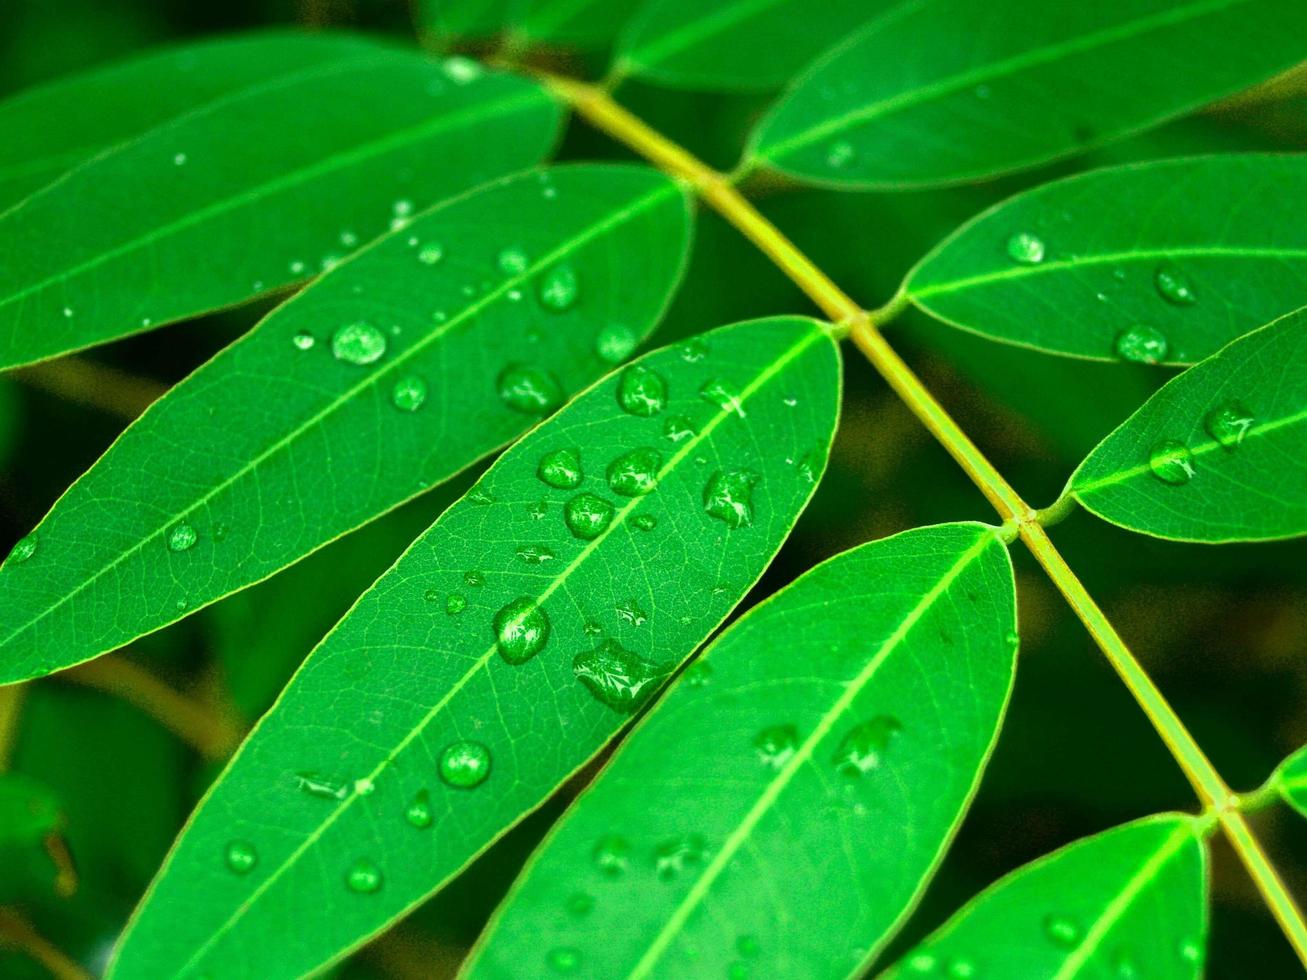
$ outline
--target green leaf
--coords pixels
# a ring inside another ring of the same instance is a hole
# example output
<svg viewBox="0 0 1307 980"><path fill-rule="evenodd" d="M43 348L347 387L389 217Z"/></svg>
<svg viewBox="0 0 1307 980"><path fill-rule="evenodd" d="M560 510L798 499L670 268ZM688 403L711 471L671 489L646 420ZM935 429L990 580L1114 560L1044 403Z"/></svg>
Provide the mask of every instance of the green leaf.
<svg viewBox="0 0 1307 980"><path fill-rule="evenodd" d="M827 0L815 4L804 0L732 0L706 5L698 0L653 0L646 4L623 39L616 71L670 86L704 90L768 90L781 86L818 54L891 3L887 0Z"/></svg>
<svg viewBox="0 0 1307 980"><path fill-rule="evenodd" d="M840 391L839 351L822 324L799 318L777 318L721 328L686 346L657 351L591 389L504 454L465 498L451 507L372 588L314 652L220 778L169 858L120 949L115 975L121 978L253 972L263 977L298 976L342 955L429 895L590 759L628 720L630 710L712 632L761 575L813 491L834 431ZM223 867L228 854L241 874Z"/></svg>
<svg viewBox="0 0 1307 980"><path fill-rule="evenodd" d="M639 5L640 0L519 0L513 27L516 42L525 45L541 42L583 48L599 48L612 44Z"/></svg>
<svg viewBox="0 0 1307 980"><path fill-rule="evenodd" d="M1233 339L1302 305L1307 295L1307 232L1284 202L1307 196L1307 157L1286 155L1234 154L1121 166L1056 181L1020 195L980 215L941 244L908 275L904 296L937 318L993 339L1076 357L1190 364L1214 353Z"/></svg>
<svg viewBox="0 0 1307 980"><path fill-rule="evenodd" d="M304 280L420 209L490 178L537 162L553 144L559 109L541 88L520 78L488 73L464 59L441 63L413 53L380 49L361 57L342 58L276 75L193 104L188 110L143 129L64 173L0 214L0 368L40 360L234 303ZM59 118L42 118L44 126L64 125Z"/></svg>
<svg viewBox="0 0 1307 980"><path fill-rule="evenodd" d="M521 0L416 0L415 15L421 29L435 33L439 39L480 38L491 37L501 32L510 20L513 7Z"/></svg>
<svg viewBox="0 0 1307 980"><path fill-rule="evenodd" d="M1015 667L1015 593L1008 552L991 527L956 523L913 530L848 551L820 565L757 607L712 645L641 724L552 835L495 920L469 973L478 978L546 975L559 961L578 961L581 975L600 977L693 976L854 976L910 911L944 853L977 786L998 731Z"/></svg>
<svg viewBox="0 0 1307 980"><path fill-rule="evenodd" d="M0 571L0 681L36 676L108 651L268 575L456 472L515 437L569 393L594 380L650 332L680 276L690 233L687 201L678 185L646 167L579 165L520 174L445 203L326 274L152 406L67 493Z"/></svg>
<svg viewBox="0 0 1307 980"><path fill-rule="evenodd" d="M1307 534L1307 309L1288 315L1243 337L1169 382L1091 452L1071 478L1068 489L1083 506L1111 523L1162 538L1211 543L1281 539Z"/></svg>
<svg viewBox="0 0 1307 980"><path fill-rule="evenodd" d="M884 976L888 978L951 976L1046 978L1069 980L1078 977L1144 977L1168 980L1200 977L1207 933L1205 853L1196 820L1177 814L1146 818L1073 843L1006 876L974 899Z"/></svg>
<svg viewBox="0 0 1307 980"><path fill-rule="evenodd" d="M66 896L75 882L68 867L65 848L60 839L65 820L59 800L51 790L39 781L18 773L0 771L0 860L4 862L5 873L0 882L0 902L22 901L58 892Z"/></svg>
<svg viewBox="0 0 1307 980"><path fill-rule="evenodd" d="M1307 7L1298 0L1127 0L1033 5L1027 0L910 0L875 21L812 68L758 127L748 159L806 180L841 186L898 189L978 179L1044 163L1155 125L1285 70L1307 56Z"/></svg>
<svg viewBox="0 0 1307 980"><path fill-rule="evenodd" d="M1278 769L1275 778L1279 792L1283 799L1302 815L1307 817L1307 745L1289 757Z"/></svg>

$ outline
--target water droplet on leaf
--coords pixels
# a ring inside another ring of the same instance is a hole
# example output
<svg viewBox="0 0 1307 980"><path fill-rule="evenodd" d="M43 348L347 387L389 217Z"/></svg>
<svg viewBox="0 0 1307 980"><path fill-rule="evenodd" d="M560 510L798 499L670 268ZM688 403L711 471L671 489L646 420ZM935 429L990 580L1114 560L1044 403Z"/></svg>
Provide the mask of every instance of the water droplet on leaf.
<svg viewBox="0 0 1307 980"><path fill-rule="evenodd" d="M759 758L766 765L779 771L794 754L798 744L798 730L792 725L777 725L766 728L756 736L753 743Z"/></svg>
<svg viewBox="0 0 1307 980"><path fill-rule="evenodd" d="M446 613L449 615L457 615L461 613L466 609L467 601L465 597L457 593L451 593L448 597L446 603Z"/></svg>
<svg viewBox="0 0 1307 980"><path fill-rule="evenodd" d="M527 255L520 247L509 247L501 250L496 260L500 270L507 274L514 275L522 273L528 268L529 262Z"/></svg>
<svg viewBox="0 0 1307 980"><path fill-rule="evenodd" d="M894 718L887 716L878 716L851 729L840 742L833 760L840 773L852 776L864 774L880 766L886 751L901 729L901 724Z"/></svg>
<svg viewBox="0 0 1307 980"><path fill-rule="evenodd" d="M1204 417L1204 428L1211 437L1225 449L1232 451L1237 448L1255 423L1255 419L1250 411L1237 402L1231 402L1214 409Z"/></svg>
<svg viewBox="0 0 1307 980"><path fill-rule="evenodd" d="M516 556L525 563L531 565L541 564L555 559L555 554L548 546L536 544L537 545L525 545L517 549Z"/></svg>
<svg viewBox="0 0 1307 980"><path fill-rule="evenodd" d="M537 475L540 480L550 486L560 489L573 489L581 483L584 476L578 451L570 449L561 449L548 453L542 457L537 469Z"/></svg>
<svg viewBox="0 0 1307 980"><path fill-rule="evenodd" d="M411 826L421 829L429 827L433 821L433 814L428 791L424 789L418 792L409 803L405 810L405 819Z"/></svg>
<svg viewBox="0 0 1307 980"><path fill-rule="evenodd" d="M359 321L339 327L333 335L331 345L333 354L338 360L355 365L365 365L375 362L385 354L387 347L387 341L383 332L369 323Z"/></svg>
<svg viewBox="0 0 1307 980"><path fill-rule="evenodd" d="M1155 269L1154 282L1158 292L1164 300L1174 305L1183 306L1196 304L1198 297L1191 280L1178 266L1171 262L1164 262Z"/></svg>
<svg viewBox="0 0 1307 980"><path fill-rule="evenodd" d="M301 351L307 351L313 348L316 343L316 339L313 334L304 330L300 330L293 336L292 341L295 348Z"/></svg>
<svg viewBox="0 0 1307 980"><path fill-rule="evenodd" d="M227 844L225 852L225 861L228 868L236 874L245 875L255 868L258 862L257 851L253 845L245 841L233 841Z"/></svg>
<svg viewBox="0 0 1307 980"><path fill-rule="evenodd" d="M421 408L426 399L428 390L425 381L415 375L410 375L402 378L393 385L391 396L392 402L400 411L414 412Z"/></svg>
<svg viewBox="0 0 1307 980"><path fill-rule="evenodd" d="M705 844L702 837L694 834L670 839L659 844L655 849L653 855L655 873L658 878L665 881L674 879L684 871L700 864L704 858Z"/></svg>
<svg viewBox="0 0 1307 980"><path fill-rule="evenodd" d="M1081 937L1081 931L1074 921L1064 916L1058 915L1049 915L1044 920L1043 924L1045 933L1051 941L1060 946L1070 948L1074 947Z"/></svg>
<svg viewBox="0 0 1307 980"><path fill-rule="evenodd" d="M1032 265L1041 263L1045 256L1045 243L1037 236L1028 232L1019 232L1012 235L1007 242L1007 251L1010 258L1019 264Z"/></svg>
<svg viewBox="0 0 1307 980"><path fill-rule="evenodd" d="M827 148L826 162L831 168L841 169L847 166L856 156L856 151L851 143L842 140L833 143Z"/></svg>
<svg viewBox="0 0 1307 980"><path fill-rule="evenodd" d="M706 483L703 494L703 505L707 514L726 523L729 528L736 529L751 525L753 520L752 491L758 480L757 474L746 470L722 470L714 474Z"/></svg>
<svg viewBox="0 0 1307 980"><path fill-rule="evenodd" d="M542 305L555 312L565 312L576 304L579 293L579 289L576 274L569 265L559 265L551 269L540 278L537 288L537 294Z"/></svg>
<svg viewBox="0 0 1307 980"><path fill-rule="evenodd" d="M696 431L690 419L683 415L669 415L665 421L663 428L664 436L674 442L680 442L695 435Z"/></svg>
<svg viewBox="0 0 1307 980"><path fill-rule="evenodd" d="M547 613L530 597L520 597L502 607L492 620L498 651L508 663L516 665L524 663L541 650L548 640L550 633L550 624Z"/></svg>
<svg viewBox="0 0 1307 980"><path fill-rule="evenodd" d="M174 552L186 551L195 545L198 539L197 533L193 526L185 523L181 523L173 527L169 533L167 540L167 548Z"/></svg>
<svg viewBox="0 0 1307 980"><path fill-rule="evenodd" d="M634 599L628 599L616 605L615 611L619 618L629 624L636 627L643 626L647 621L647 613L637 605Z"/></svg>
<svg viewBox="0 0 1307 980"><path fill-rule="evenodd" d="M641 514L635 516L632 520L633 526L639 530L644 531L652 531L657 525L657 519L654 515L648 514Z"/></svg>
<svg viewBox="0 0 1307 980"><path fill-rule="evenodd" d="M658 474L662 464L661 454L657 450L650 448L639 448L624 454L611 462L606 473L608 484L614 492L624 496L633 497L650 493L656 487Z"/></svg>
<svg viewBox="0 0 1307 980"><path fill-rule="evenodd" d="M33 533L20 538L13 546L7 558L6 563L18 564L26 561L32 557L37 548L37 536Z"/></svg>
<svg viewBox="0 0 1307 980"><path fill-rule="evenodd" d="M1168 484L1181 485L1189 482L1195 474L1190 451L1183 443L1175 440L1165 440L1155 445L1150 453L1149 464L1152 473L1159 479Z"/></svg>
<svg viewBox="0 0 1307 980"><path fill-rule="evenodd" d="M623 837L610 835L602 838L597 842L592 852L592 859L595 865L601 872L610 877L618 877L627 870L630 860L630 844Z"/></svg>
<svg viewBox="0 0 1307 980"><path fill-rule="evenodd" d="M734 385L722 379L711 379L700 388L700 396L706 401L717 406L724 411L735 414L742 418L746 415L738 390Z"/></svg>
<svg viewBox="0 0 1307 980"><path fill-rule="evenodd" d="M438 769L441 779L448 785L458 788L473 788L484 782L489 776L491 767L491 757L488 748L481 743L469 740L461 740L448 745L443 751L439 760Z"/></svg>
<svg viewBox="0 0 1307 980"><path fill-rule="evenodd" d="M359 859L351 866L346 875L346 882L349 889L360 894L373 894L381 888L383 880L382 872L376 864L366 859Z"/></svg>
<svg viewBox="0 0 1307 980"><path fill-rule="evenodd" d="M651 693L663 675L654 666L612 640L605 640L595 649L578 654L573 661L574 674L599 700L611 708L624 712L632 711Z"/></svg>
<svg viewBox="0 0 1307 980"><path fill-rule="evenodd" d="M569 531L576 537L583 540L593 540L603 533L610 524L614 514L614 506L608 501L591 493L581 493L567 502L564 509L564 519Z"/></svg>
<svg viewBox="0 0 1307 980"><path fill-rule="evenodd" d="M622 362L633 352L639 340L631 328L623 324L611 324L603 327L596 336L595 347L597 356L605 362L614 364Z"/></svg>
<svg viewBox="0 0 1307 980"><path fill-rule="evenodd" d="M1155 328L1144 324L1136 324L1120 332L1114 341L1114 349L1118 357L1129 362L1147 364L1158 364L1164 360L1168 351L1168 343L1165 335Z"/></svg>
<svg viewBox="0 0 1307 980"><path fill-rule="evenodd" d="M444 256L444 252L443 248L439 243L431 242L423 245L418 252L417 255L419 262L425 265L432 266L440 262Z"/></svg>
<svg viewBox="0 0 1307 980"><path fill-rule="evenodd" d="M501 372L497 381L499 395L508 407L525 414L542 415L550 413L562 403L564 395L559 382L546 371L528 365L510 365Z"/></svg>
<svg viewBox="0 0 1307 980"><path fill-rule="evenodd" d="M636 364L625 369L619 379L617 390L618 401L623 410L631 414L644 417L654 416L664 408L667 398L667 386L665 380L656 372L642 365Z"/></svg>
<svg viewBox="0 0 1307 980"><path fill-rule="evenodd" d="M348 794L349 788L346 782L329 778L314 772L300 772L296 777L298 786L301 790L309 795L321 798L341 800L345 799Z"/></svg>
<svg viewBox="0 0 1307 980"><path fill-rule="evenodd" d="M556 973L563 975L569 975L575 973L581 965L581 955L578 950L572 947L557 947L549 951L546 956L546 962L549 968Z"/></svg>
<svg viewBox="0 0 1307 980"><path fill-rule="evenodd" d="M464 583L472 587L479 587L485 584L485 575L479 570L472 569L465 572L463 577Z"/></svg>

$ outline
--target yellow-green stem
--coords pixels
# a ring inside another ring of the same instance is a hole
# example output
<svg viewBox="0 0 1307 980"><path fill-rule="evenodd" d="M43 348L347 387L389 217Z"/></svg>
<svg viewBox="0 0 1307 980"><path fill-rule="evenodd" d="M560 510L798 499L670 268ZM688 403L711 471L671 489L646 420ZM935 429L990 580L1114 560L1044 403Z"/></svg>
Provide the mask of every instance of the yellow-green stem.
<svg viewBox="0 0 1307 980"><path fill-rule="evenodd" d="M880 310L868 312L852 299L746 199L728 179L627 111L596 86L554 76L541 76L545 84L590 123L695 189L696 193L759 248L835 323L847 327L853 342L922 423L961 466L1009 526L1013 526L1095 640L1156 729L1208 811L1215 816L1306 968L1307 964L1307 923L1238 809L1238 797L1233 793L1049 539L1039 519L1064 517L1070 504L1062 499L1040 513L1029 507L879 332L878 326L907 307L908 299L902 291Z"/></svg>

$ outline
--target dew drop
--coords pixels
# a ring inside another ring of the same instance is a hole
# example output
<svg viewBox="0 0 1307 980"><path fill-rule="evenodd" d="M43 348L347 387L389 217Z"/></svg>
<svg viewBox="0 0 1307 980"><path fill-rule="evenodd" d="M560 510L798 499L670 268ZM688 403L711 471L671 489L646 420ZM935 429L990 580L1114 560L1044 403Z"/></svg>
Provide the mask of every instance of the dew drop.
<svg viewBox="0 0 1307 980"><path fill-rule="evenodd" d="M1211 437L1226 450L1233 451L1240 445L1250 429L1255 423L1255 419L1249 410L1237 402L1231 402L1213 409L1204 418L1204 428Z"/></svg>
<svg viewBox="0 0 1307 980"><path fill-rule="evenodd" d="M624 361L635 350L639 340L631 328L623 324L610 324L602 328L596 336L595 350L598 357L608 363L615 364Z"/></svg>
<svg viewBox="0 0 1307 980"><path fill-rule="evenodd" d="M1177 265L1168 261L1159 265L1154 274L1154 283L1159 294L1166 302L1179 306L1194 305L1198 299L1196 291L1191 280Z"/></svg>
<svg viewBox="0 0 1307 980"><path fill-rule="evenodd" d="M351 891L362 894L373 894L381 888L383 880L382 872L376 864L367 859L358 859L349 869L346 875L346 884Z"/></svg>
<svg viewBox="0 0 1307 980"><path fill-rule="evenodd" d="M947 968L947 973L951 980L970 980L975 976L976 970L974 963L968 959L959 957L950 961Z"/></svg>
<svg viewBox="0 0 1307 980"><path fill-rule="evenodd" d="M827 148L826 161L829 167L836 169L841 169L847 166L856 156L856 151L851 143L842 140L833 143Z"/></svg>
<svg viewBox="0 0 1307 980"><path fill-rule="evenodd" d="M6 564L16 564L24 562L31 558L37 549L37 536L33 533L20 538L13 546L6 560Z"/></svg>
<svg viewBox="0 0 1307 980"><path fill-rule="evenodd" d="M684 673L685 682L691 687L697 688L707 686L711 681L714 670L710 663L701 659L691 664Z"/></svg>
<svg viewBox="0 0 1307 980"><path fill-rule="evenodd" d="M534 520L540 520L544 518L548 511L548 503L544 500L528 503L525 508L528 515Z"/></svg>
<svg viewBox="0 0 1307 980"><path fill-rule="evenodd" d="M225 863L232 872L241 875L247 874L255 868L258 862L258 856L255 847L246 841L235 840L228 843L225 850Z"/></svg>
<svg viewBox="0 0 1307 980"><path fill-rule="evenodd" d="M776 725L762 730L755 738L753 743L762 764L778 770L783 767L795 753L798 743L797 729L792 725Z"/></svg>
<svg viewBox="0 0 1307 980"><path fill-rule="evenodd" d="M438 243L430 242L422 245L417 254L418 261L423 264L429 266L435 265L443 259L444 255L444 251L443 246Z"/></svg>
<svg viewBox="0 0 1307 980"><path fill-rule="evenodd" d="M472 569L465 572L463 578L466 585L473 587L479 587L485 585L485 575L479 570Z"/></svg>
<svg viewBox="0 0 1307 980"><path fill-rule="evenodd" d="M815 485L819 476L824 470L826 455L824 449L818 448L807 453L797 462L797 471L800 478L809 485Z"/></svg>
<svg viewBox="0 0 1307 980"><path fill-rule="evenodd" d="M506 405L516 411L532 415L544 415L553 411L563 402L563 391L557 380L550 373L535 367L517 364L506 367L500 374L497 381L499 395Z"/></svg>
<svg viewBox="0 0 1307 980"><path fill-rule="evenodd" d="M461 86L475 81L481 77L484 70L480 63L472 59L461 56L452 56L445 59L441 64L441 68L446 77L455 84Z"/></svg>
<svg viewBox="0 0 1307 980"><path fill-rule="evenodd" d="M706 848L702 837L695 835L687 835L667 840L657 845L653 853L654 874L661 880L667 881L675 878L685 871L697 866L702 862Z"/></svg>
<svg viewBox="0 0 1307 980"><path fill-rule="evenodd" d="M539 565L555 559L555 553L545 545L536 544L534 545L525 545L518 548L516 552L518 559L529 565Z"/></svg>
<svg viewBox="0 0 1307 980"><path fill-rule="evenodd" d="M657 518L651 514L639 514L632 519L632 523L635 528L642 531L652 531L657 525Z"/></svg>
<svg viewBox="0 0 1307 980"><path fill-rule="evenodd" d="M416 828L423 829L431 826L433 819L433 814L428 791L423 789L416 794L406 807L404 816L407 823Z"/></svg>
<svg viewBox="0 0 1307 980"><path fill-rule="evenodd" d="M575 973L581 965L581 953L573 947L557 947L546 953L546 962L550 970L561 975L569 975Z"/></svg>
<svg viewBox="0 0 1307 980"><path fill-rule="evenodd" d="M598 700L617 711L628 712L633 710L651 693L663 676L654 666L612 640L605 640L595 649L578 654L573 661L574 674Z"/></svg>
<svg viewBox="0 0 1307 980"><path fill-rule="evenodd" d="M697 337L689 340L682 345L679 352L682 360L687 363L698 363L709 355L709 347L705 341Z"/></svg>
<svg viewBox="0 0 1307 980"><path fill-rule="evenodd" d="M602 635L604 631L603 626L599 623L595 621L587 621L582 628L585 635L592 636Z"/></svg>
<svg viewBox="0 0 1307 980"><path fill-rule="evenodd" d="M626 839L615 835L608 835L598 841L592 851L592 859L597 869L609 877L618 877L626 871L630 862L630 844Z"/></svg>
<svg viewBox="0 0 1307 980"><path fill-rule="evenodd" d="M906 958L905 963L909 972L921 974L931 972L936 966L938 962L937 958L934 954L924 951L919 951L911 954Z"/></svg>
<svg viewBox="0 0 1307 980"><path fill-rule="evenodd" d="M426 601L433 602L438 601L440 597L440 591L433 587L424 591L424 598Z"/></svg>
<svg viewBox="0 0 1307 980"><path fill-rule="evenodd" d="M1114 350L1118 357L1129 362L1147 364L1158 364L1164 360L1168 351L1168 343L1165 335L1155 328L1145 324L1136 324L1118 333L1114 342Z"/></svg>
<svg viewBox="0 0 1307 980"><path fill-rule="evenodd" d="M869 721L859 724L849 731L840 742L833 759L838 771L846 775L853 776L864 774L880 766L886 751L901 729L901 724L894 718L887 716L877 716Z"/></svg>
<svg viewBox="0 0 1307 980"><path fill-rule="evenodd" d="M559 265L551 269L542 276L537 285L537 295L542 305L555 312L565 312L576 304L579 293L579 289L576 274L569 265Z"/></svg>
<svg viewBox="0 0 1307 980"><path fill-rule="evenodd" d="M463 595L456 593L452 593L447 597L445 609L447 615L455 616L461 613L467 608L467 600Z"/></svg>
<svg viewBox="0 0 1307 980"><path fill-rule="evenodd" d="M710 379L700 389L701 398L729 413L735 414L743 418L746 414L737 389L730 383L721 379Z"/></svg>
<svg viewBox="0 0 1307 980"><path fill-rule="evenodd" d="M1073 948L1081 937L1081 930L1075 922L1065 916L1057 915L1048 915L1043 922L1044 932L1051 941L1060 946L1068 948Z"/></svg>
<svg viewBox="0 0 1307 980"><path fill-rule="evenodd" d="M637 364L626 368L620 377L617 389L617 396L619 404L624 411L637 416L648 417L655 415L665 407L667 396L667 386L665 380L656 372L642 365Z"/></svg>
<svg viewBox="0 0 1307 980"><path fill-rule="evenodd" d="M703 493L703 506L708 515L724 522L733 530L751 525L753 520L752 491L758 480L757 474L746 470L723 470L715 473L706 483Z"/></svg>
<svg viewBox="0 0 1307 980"><path fill-rule="evenodd" d="M1007 251L1010 258L1017 263L1025 265L1033 265L1041 263L1045 256L1045 245L1042 239L1029 232L1019 232L1012 235L1007 241Z"/></svg>
<svg viewBox="0 0 1307 980"><path fill-rule="evenodd" d="M659 471L662 465L661 453L651 448L639 448L628 452L612 461L606 471L607 482L614 492L623 496L632 497L646 495L656 488Z"/></svg>
<svg viewBox="0 0 1307 980"><path fill-rule="evenodd" d="M544 610L531 597L519 597L501 608L493 619L493 628L499 653L509 664L518 665L526 662L543 648L550 636L550 621Z"/></svg>
<svg viewBox="0 0 1307 980"><path fill-rule="evenodd" d="M167 546L170 551L177 552L186 551L195 545L198 539L198 535L194 527L186 523L182 523L173 527L168 535Z"/></svg>
<svg viewBox="0 0 1307 980"><path fill-rule="evenodd" d="M481 784L488 778L491 767L491 757L488 748L481 743L469 740L461 740L450 744L443 751L439 760L438 769L441 779L448 785L458 788L473 788Z"/></svg>
<svg viewBox="0 0 1307 980"><path fill-rule="evenodd" d="M643 626L648 620L648 614L637 605L634 599L628 599L616 605L615 611L619 619L635 627Z"/></svg>
<svg viewBox="0 0 1307 980"><path fill-rule="evenodd" d="M396 381L392 389L391 396L392 402L397 409L407 412L416 412L426 401L428 390L425 381L416 375L408 375Z"/></svg>
<svg viewBox="0 0 1307 980"><path fill-rule="evenodd" d="M349 788L347 783L329 778L314 772L301 772L296 775L297 784L300 790L311 796L327 799L344 800L348 794Z"/></svg>
<svg viewBox="0 0 1307 980"><path fill-rule="evenodd" d="M300 330L292 337L292 343L297 350L304 351L312 350L316 343L316 339L313 334L305 330Z"/></svg>
<svg viewBox="0 0 1307 980"><path fill-rule="evenodd" d="M665 421L663 429L664 436L673 442L678 443L695 435L696 431L690 419L683 415L669 415Z"/></svg>
<svg viewBox="0 0 1307 980"><path fill-rule="evenodd" d="M574 497L567 502L564 509L564 521L570 532L577 538L584 540L593 540L603 533L610 524L614 514L614 505L608 501L591 493L583 493Z"/></svg>
<svg viewBox="0 0 1307 980"><path fill-rule="evenodd" d="M525 252L520 247L506 247L498 253L497 263L501 271L507 274L514 275L522 273L528 268L529 260Z"/></svg>
<svg viewBox="0 0 1307 980"><path fill-rule="evenodd" d="M1156 444L1150 452L1149 465L1152 473L1163 482L1172 485L1182 485L1188 483L1195 474L1190 451L1183 443L1175 440L1166 440Z"/></svg>
<svg viewBox="0 0 1307 980"><path fill-rule="evenodd" d="M388 343L383 332L369 323L359 321L338 328L333 335L331 345L333 354L338 360L357 365L365 365L375 362L385 354Z"/></svg>
<svg viewBox="0 0 1307 980"><path fill-rule="evenodd" d="M542 457L537 468L537 475L540 480L549 486L560 489L573 489L580 485L584 476L579 453L571 449L561 449L548 453Z"/></svg>

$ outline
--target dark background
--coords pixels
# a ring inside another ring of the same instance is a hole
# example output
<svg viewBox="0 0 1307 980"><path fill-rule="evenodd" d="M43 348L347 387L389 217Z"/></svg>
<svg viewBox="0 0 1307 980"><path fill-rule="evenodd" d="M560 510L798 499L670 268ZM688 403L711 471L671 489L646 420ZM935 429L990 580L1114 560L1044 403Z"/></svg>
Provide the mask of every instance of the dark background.
<svg viewBox="0 0 1307 980"><path fill-rule="evenodd" d="M1301 543L1215 547L1166 543L1121 532L1081 512L1053 531L1056 541L1223 774L1237 790L1252 789L1307 738L1307 546ZM1034 563L1016 549L1023 644L1014 699L995 757L951 855L892 954L943 921L960 903L1000 875L1071 840L1156 811L1194 808L1194 796L1139 709ZM25 685L8 745L0 722L0 764L42 780L62 797L79 888L71 898L36 897L21 910L51 942L95 971L215 767L122 697L58 676ZM279 576L129 647L124 655L185 694L207 716L241 729L258 717L305 653L377 574L471 481L465 477L378 521ZM756 187L762 208L856 299L870 307L885 302L910 264L963 219L1015 191L1088 166L1196 152L1307 148L1307 96L1240 100L1053 168L971 187L892 196ZM1037 505L1051 503L1079 459L1169 375L1156 368L1071 362L998 345L909 316L890 327L890 337L1023 495ZM133 413L255 322L264 310L253 305L99 348L79 360L99 368L85 378L68 370L21 371L0 380L0 553L4 552L103 451ZM774 591L818 560L863 541L935 521L994 518L981 496L853 350L847 347L845 416L825 481L784 551L748 602ZM376 0L4 0L0 5L0 96L162 43L273 24L349 27L413 38L412 17L405 3ZM342 968L353 975L440 976L450 974L534 843L585 779L581 777L407 922ZM754 315L812 311L804 298L735 232L710 213L701 216L690 272L656 344ZM1218 838L1213 849L1213 908L1208 975L1223 978L1299 976L1296 960L1237 861ZM718 166L729 168L766 99L693 95L628 84L620 100ZM1297 894L1307 894L1307 824L1282 808L1256 815L1253 823ZM561 149L564 159L624 156L606 139L574 122ZM29 959L0 950L0 977L42 976Z"/></svg>

